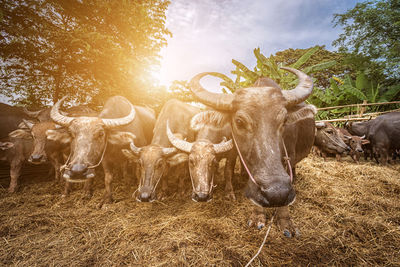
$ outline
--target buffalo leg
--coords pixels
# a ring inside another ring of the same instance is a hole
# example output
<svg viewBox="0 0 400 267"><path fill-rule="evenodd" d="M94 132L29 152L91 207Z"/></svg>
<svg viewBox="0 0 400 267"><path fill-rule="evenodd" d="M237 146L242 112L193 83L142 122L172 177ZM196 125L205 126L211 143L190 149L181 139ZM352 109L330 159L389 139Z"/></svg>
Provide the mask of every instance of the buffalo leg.
<svg viewBox="0 0 400 267"><path fill-rule="evenodd" d="M105 159L104 158L103 163L104 174L105 190L102 202L101 201L100 207L104 204L109 204L113 202L112 195L112 180L113 176L112 173L113 167L112 169L112 164Z"/></svg>
<svg viewBox="0 0 400 267"><path fill-rule="evenodd" d="M93 193L93 182L94 178L90 178L85 182L84 187L85 194L84 197L86 199L90 199L92 197Z"/></svg>
<svg viewBox="0 0 400 267"><path fill-rule="evenodd" d="M295 228L293 223L290 218L289 210L289 206L286 206L282 207L276 208L276 223L279 228L283 232L286 237L291 237L295 235L299 235L299 231Z"/></svg>
<svg viewBox="0 0 400 267"><path fill-rule="evenodd" d="M10 170L10 184L8 190L11 193L13 193L17 191L19 186L18 184L18 180L20 175L23 163L22 161L16 160L11 163Z"/></svg>
<svg viewBox="0 0 400 267"><path fill-rule="evenodd" d="M66 181L65 180L64 191L62 195L62 197L66 197L70 194L71 190L71 186L72 186L70 182Z"/></svg>
<svg viewBox="0 0 400 267"><path fill-rule="evenodd" d="M233 157L227 157L224 170L225 184L225 193L227 198L231 200L236 200L232 184L232 178L234 171L236 160L236 155Z"/></svg>
<svg viewBox="0 0 400 267"><path fill-rule="evenodd" d="M256 206L252 212L248 221L248 225L251 227L254 226L258 228L258 229L262 229L265 226L266 222L266 215L263 207Z"/></svg>

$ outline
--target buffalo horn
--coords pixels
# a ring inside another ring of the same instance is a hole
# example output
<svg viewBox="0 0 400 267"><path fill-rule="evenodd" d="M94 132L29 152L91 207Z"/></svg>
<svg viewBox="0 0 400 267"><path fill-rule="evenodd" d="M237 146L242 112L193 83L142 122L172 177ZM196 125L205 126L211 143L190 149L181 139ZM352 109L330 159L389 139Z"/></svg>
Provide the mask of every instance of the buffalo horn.
<svg viewBox="0 0 400 267"><path fill-rule="evenodd" d="M76 118L63 115L59 112L59 110L61 103L65 100L67 96L65 96L57 102L52 108L50 114L51 119L58 124L62 125L63 126L69 126L69 124Z"/></svg>
<svg viewBox="0 0 400 267"><path fill-rule="evenodd" d="M34 125L35 124L27 120L23 119L23 121L27 128L28 127L29 129L33 129L32 128Z"/></svg>
<svg viewBox="0 0 400 267"><path fill-rule="evenodd" d="M206 90L202 87L200 83L200 79L207 75L213 75L218 73L210 72L206 72L195 75L190 82L189 87L193 94L198 98L200 102L219 110L225 110L227 111L232 109L232 102L234 98L234 95L230 94L217 93L213 93Z"/></svg>
<svg viewBox="0 0 400 267"><path fill-rule="evenodd" d="M172 133L170 128L169 127L169 121L167 121L166 129L167 131L167 135L169 139L169 140L173 146L187 153L190 153L192 148L193 144L184 140L182 140L177 137Z"/></svg>
<svg viewBox="0 0 400 267"><path fill-rule="evenodd" d="M171 147L167 148L162 148L162 149L164 156L171 156L171 155L176 153L177 151L178 150L174 147Z"/></svg>
<svg viewBox="0 0 400 267"><path fill-rule="evenodd" d="M217 154L226 152L232 149L233 148L233 144L231 139L228 141L227 142L225 137L224 139L221 143L213 145L214 149Z"/></svg>
<svg viewBox="0 0 400 267"><path fill-rule="evenodd" d="M26 109L28 108L24 107L23 109L24 113L28 115L29 117L36 118L38 117L41 111L42 110L34 111L30 111Z"/></svg>
<svg viewBox="0 0 400 267"><path fill-rule="evenodd" d="M126 125L130 123L134 120L136 114L135 110L133 106L130 102L128 102L131 109L129 114L126 116L121 118L113 119L102 119L103 122L106 128L112 128Z"/></svg>
<svg viewBox="0 0 400 267"><path fill-rule="evenodd" d="M130 148L134 154L139 155L142 149L143 148L140 148L136 147L133 141L130 143Z"/></svg>
<svg viewBox="0 0 400 267"><path fill-rule="evenodd" d="M292 68L286 67L281 67L281 69L283 69L293 73L294 74L298 77L299 81L298 85L294 89L290 90L283 90L282 92L285 98L288 102L288 106L292 106L300 103L305 101L311 94L313 89L313 82L311 78L309 76L302 72L298 70Z"/></svg>

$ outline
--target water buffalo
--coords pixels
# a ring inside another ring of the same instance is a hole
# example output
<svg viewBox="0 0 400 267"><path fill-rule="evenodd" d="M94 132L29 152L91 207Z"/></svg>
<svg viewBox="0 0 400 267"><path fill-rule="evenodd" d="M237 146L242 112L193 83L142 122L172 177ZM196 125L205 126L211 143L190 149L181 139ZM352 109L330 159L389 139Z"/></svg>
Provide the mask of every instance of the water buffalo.
<svg viewBox="0 0 400 267"><path fill-rule="evenodd" d="M125 146L127 147L133 140L142 145L146 145L151 138L155 120L155 116L154 111L142 107L134 106L125 98L121 96L115 96L108 99L99 115L95 117L74 117L63 115L58 111L65 97L55 104L50 113L52 119L58 124L66 127L69 131L47 130L47 139L70 145L70 155L64 167L65 170L63 176L67 181L74 182L81 182L89 179L90 183L96 174L95 168L101 164L103 166L105 183L105 191L101 205L112 202L112 181L113 177L112 172L114 165L124 161L121 149Z"/></svg>
<svg viewBox="0 0 400 267"><path fill-rule="evenodd" d="M17 191L19 186L18 182L24 162L28 159L32 151L33 147L33 143L31 138L27 139L13 138L11 137L7 139L3 139L0 143L0 160L9 162L10 168L10 184L8 190L11 194Z"/></svg>
<svg viewBox="0 0 400 267"><path fill-rule="evenodd" d="M212 190L214 186L214 176L221 159L226 158L225 171L225 191L228 198L235 200L232 184L231 182L234 170L237 155L236 150L232 150L233 146L232 140L226 141L226 138L231 138L231 128L228 120L218 112L212 111L207 111L196 114L191 121L191 129L196 132L196 138L194 142L190 142L180 139L173 135L167 122L167 134L170 141L175 147L189 154L188 158L189 164L189 171L193 187L192 198L195 201L207 201L212 199Z"/></svg>
<svg viewBox="0 0 400 267"><path fill-rule="evenodd" d="M377 162L384 165L388 163L390 154L397 149L400 149L400 112L394 112L378 116L376 119L365 122L349 123L346 125L349 132L355 135L361 136L365 135L366 137L371 143L373 154Z"/></svg>
<svg viewBox="0 0 400 267"><path fill-rule="evenodd" d="M47 140L46 131L49 130L54 130L60 125L56 125L53 121L47 119L47 115L49 108L44 109L36 112L31 112L25 111L25 113L36 113L34 114L28 114L32 117L38 118L39 122L34 122L23 119L25 129L18 129L9 134L10 136L16 138L33 138L33 150L28 160L31 164L42 164L50 161L54 168L55 178L56 181L60 181L60 168L63 162L63 151L67 150L65 145L49 140ZM96 113L91 109L85 106L76 106L68 109L68 113L64 112L62 113L69 116L95 116ZM69 188L67 184L66 192Z"/></svg>
<svg viewBox="0 0 400 267"><path fill-rule="evenodd" d="M18 129L19 124L21 123L23 119L29 119L29 116L24 113L22 109L22 108L12 106L2 103L0 103L0 140L7 139L9 133L17 129Z"/></svg>
<svg viewBox="0 0 400 267"><path fill-rule="evenodd" d="M349 146L345 144L341 137L341 133L337 131L335 127L331 124L327 122L316 122L316 128L317 130L315 136L314 145L318 148L321 154L325 161L328 154L332 154L336 155L337 160L340 161L340 155L351 150Z"/></svg>
<svg viewBox="0 0 400 267"><path fill-rule="evenodd" d="M351 150L350 150L349 154L353 160L357 163L359 162L359 159L362 153L364 153L363 147L371 142L364 137L366 136L361 136L351 135L346 129L342 128L338 128L335 130L337 130L340 135L340 136L345 143L349 146Z"/></svg>
<svg viewBox="0 0 400 267"><path fill-rule="evenodd" d="M191 80L189 88L196 97L203 103L217 110L226 112L232 128L232 136L250 174L245 194L253 203L260 207L277 207L277 223L286 235L292 235L295 229L290 219L288 206L295 201L295 193L287 162L289 161L293 171L297 162L308 155L314 141L315 127L315 107L303 103L312 92L313 84L311 78L300 71L290 68L282 68L296 74L300 83L292 90L283 90L272 80L268 78L259 78L252 87L242 88L231 94L224 94L212 93L204 89L199 82L201 78L211 73L200 73ZM249 222L260 227L265 225L265 214L260 210L252 215ZM289 157L285 156L285 146Z"/></svg>
<svg viewBox="0 0 400 267"><path fill-rule="evenodd" d="M150 144L146 146L142 146L135 141L131 143L131 150L123 150L126 156L132 160L138 163L140 180L136 196L136 200L146 202L153 201L156 196L156 188L161 180L161 192L157 192L158 199L162 199L165 195L168 185L167 179L161 178L167 175L170 167L176 166L188 159L185 153L178 153L177 155L178 150L172 146L168 139L166 132L166 127L167 121L169 121L171 129L182 138L186 138L190 141L194 140L194 135L189 126L190 120L200 109L175 99L173 99L165 103L157 119L154 129L154 135ZM179 177L179 188L183 188L185 175L184 174Z"/></svg>

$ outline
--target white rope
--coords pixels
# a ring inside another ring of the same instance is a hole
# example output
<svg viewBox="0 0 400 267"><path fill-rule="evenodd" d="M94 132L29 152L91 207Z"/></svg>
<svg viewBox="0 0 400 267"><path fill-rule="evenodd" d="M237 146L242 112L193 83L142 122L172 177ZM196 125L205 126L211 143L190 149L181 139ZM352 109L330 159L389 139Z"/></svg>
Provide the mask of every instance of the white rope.
<svg viewBox="0 0 400 267"><path fill-rule="evenodd" d="M245 266L246 267L250 266L250 265L260 253L262 249L265 244L267 238L271 229L275 214L276 213L274 213L270 221L269 226L267 230L266 234L262 243L257 252Z"/></svg>

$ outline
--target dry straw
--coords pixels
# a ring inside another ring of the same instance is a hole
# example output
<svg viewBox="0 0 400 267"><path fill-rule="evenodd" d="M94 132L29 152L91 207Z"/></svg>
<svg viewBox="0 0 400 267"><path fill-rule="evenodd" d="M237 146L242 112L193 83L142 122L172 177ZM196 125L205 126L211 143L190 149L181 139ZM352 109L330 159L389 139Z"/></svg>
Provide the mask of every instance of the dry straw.
<svg viewBox="0 0 400 267"><path fill-rule="evenodd" d="M0 179L4 189L0 189L0 265L32 266L36 265L45 266L63 265L74 266L100 265L115 266L125 265L138 266L242 266L246 264L260 245L266 232L247 227L247 218L254 206L241 194L246 181L236 174L235 183L237 202L224 199L224 184L219 174L214 200L208 203L195 203L189 199L190 183L187 179L186 195L182 197L171 190L171 197L162 202L137 203L131 197L134 188L126 189L123 181L116 179L114 189L116 202L101 209L96 208L102 196L104 185L100 178L95 182L95 194L90 201L82 199L83 191L77 187L67 199L60 198L61 185L55 185L49 180L37 179L29 172L23 179L21 191L13 195L8 194L6 188L9 179ZM381 167L372 162L353 163L348 159L341 163L331 160L324 162L321 158L310 158L304 160L298 165L296 182L297 202L290 208L293 221L302 233L300 237L287 239L274 224L264 248L251 266L280 265L392 265L400 265L400 165ZM267 210L267 219L271 218L274 210ZM171 178L170 185L177 181Z"/></svg>

